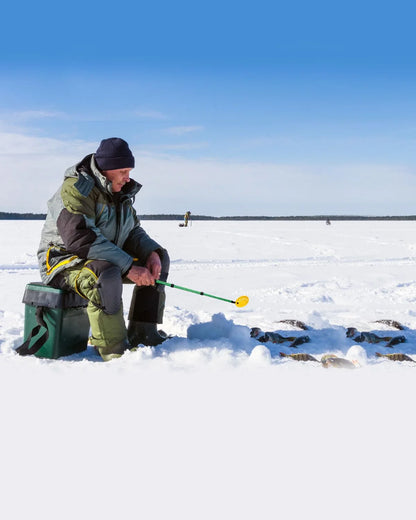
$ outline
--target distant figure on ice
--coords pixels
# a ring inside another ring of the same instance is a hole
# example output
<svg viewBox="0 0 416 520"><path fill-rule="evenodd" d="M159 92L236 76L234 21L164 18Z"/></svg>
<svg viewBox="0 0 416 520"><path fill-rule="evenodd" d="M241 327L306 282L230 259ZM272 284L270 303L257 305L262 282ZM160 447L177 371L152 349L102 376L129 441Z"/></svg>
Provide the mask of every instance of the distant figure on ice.
<svg viewBox="0 0 416 520"><path fill-rule="evenodd" d="M169 257L167 251L147 234L140 224L133 206L133 200L142 186L131 178L130 174L135 165L135 159L126 141L115 137L102 140L96 152L88 155L76 164L66 170L62 184L48 203L48 213L42 232L38 253L38 257L42 281L50 286L76 292L88 301L87 311L91 329L91 342L104 360L119 356L138 344L154 346L166 339L157 329L157 324L162 322L165 299L163 285L155 285L156 279L167 280L169 265ZM125 325L122 303L122 285L126 282L135 284L130 308L128 330Z"/></svg>
<svg viewBox="0 0 416 520"><path fill-rule="evenodd" d="M184 227L187 227L191 217L191 212L189 211L187 211L184 216Z"/></svg>
<svg viewBox="0 0 416 520"><path fill-rule="evenodd" d="M330 219L327 219L326 221L326 225L331 225L331 223Z"/></svg>

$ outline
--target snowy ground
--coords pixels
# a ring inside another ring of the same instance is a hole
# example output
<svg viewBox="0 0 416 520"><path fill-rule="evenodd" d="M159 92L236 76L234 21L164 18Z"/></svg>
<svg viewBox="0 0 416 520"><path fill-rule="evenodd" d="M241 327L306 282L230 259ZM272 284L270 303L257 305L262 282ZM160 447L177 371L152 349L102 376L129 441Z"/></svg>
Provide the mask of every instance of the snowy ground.
<svg viewBox="0 0 416 520"><path fill-rule="evenodd" d="M176 222L142 222L147 232L169 249L172 260L170 282L231 299L247 294L251 302L241 309L231 304L169 288L163 330L176 336L156 349L145 348L105 364L90 351L56 361L16 357L14 349L23 339L24 308L21 300L26 283L39 280L35 254L42 222L0 221L2 244L0 252L0 380L2 425L0 429L0 511L4 518L139 518L147 519L314 518L414 518L413 481L415 458L413 445L416 432L413 401L416 388L416 364L375 357L375 353L404 352L416 361L416 222L333 222L330 227L321 222L193 222L189 229L180 228ZM357 370L325 369L318 363L297 362L278 355L295 351L312 353L318 359L327 352L360 362ZM249 336L253 326L291 336L309 335L311 342L290 350L286 344L261 343ZM388 350L383 344L356 343L345 336L347 327L393 336L404 335L407 341ZM286 319L300 319L310 327L306 332L280 322ZM397 320L405 326L403 331L375 322L381 319ZM127 285L124 295L126 315L131 291Z"/></svg>

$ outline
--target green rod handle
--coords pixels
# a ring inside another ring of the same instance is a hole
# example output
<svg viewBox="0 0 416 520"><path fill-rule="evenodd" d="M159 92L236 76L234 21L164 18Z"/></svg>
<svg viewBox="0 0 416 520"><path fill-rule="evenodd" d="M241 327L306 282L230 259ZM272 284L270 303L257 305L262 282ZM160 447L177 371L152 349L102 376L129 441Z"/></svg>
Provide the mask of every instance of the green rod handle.
<svg viewBox="0 0 416 520"><path fill-rule="evenodd" d="M166 282L160 280L156 280L156 283L159 284L189 292L196 294L205 296L227 302L235 304L236 302L232 300L212 295L204 292L191 289L177 285L172 283Z"/></svg>

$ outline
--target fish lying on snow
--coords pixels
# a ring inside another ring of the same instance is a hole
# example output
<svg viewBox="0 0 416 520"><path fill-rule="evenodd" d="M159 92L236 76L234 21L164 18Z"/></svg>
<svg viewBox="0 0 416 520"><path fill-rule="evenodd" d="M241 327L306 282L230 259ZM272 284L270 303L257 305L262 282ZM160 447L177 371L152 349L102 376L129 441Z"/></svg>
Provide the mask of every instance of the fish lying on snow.
<svg viewBox="0 0 416 520"><path fill-rule="evenodd" d="M289 319L282 319L284 320L279 320L278 323L283 323L288 324L301 329L304 330L309 330L309 327L303 322L299 320Z"/></svg>
<svg viewBox="0 0 416 520"><path fill-rule="evenodd" d="M352 362L344 358L340 358L334 354L327 354L323 356L320 361L311 355L307 353L302 353L288 354L280 352L280 357L287 358L297 361L310 361L314 362L321 363L324 368L346 368L350 369L355 368L359 365L355 362Z"/></svg>
<svg viewBox="0 0 416 520"><path fill-rule="evenodd" d="M384 324L391 327L395 328L399 330L405 330L405 328L402 324L395 320L387 319L379 319L381 320L377 320L373 323L379 323Z"/></svg>
<svg viewBox="0 0 416 520"><path fill-rule="evenodd" d="M347 338L352 338L355 342L359 343L366 342L372 344L377 344L383 342L387 342L386 347L391 348L395 345L402 343L406 341L406 339L404 335L393 337L395 336L379 336L372 332L363 332L359 333L356 328L352 327L348 327L346 331Z"/></svg>
<svg viewBox="0 0 416 520"><path fill-rule="evenodd" d="M281 352L279 353L281 357L285 357L290 358L297 361L309 361L318 362L318 363L321 362L311 355L307 353L302 353L288 354Z"/></svg>
<svg viewBox="0 0 416 520"><path fill-rule="evenodd" d="M354 338L354 342L367 342L371 344L376 344L387 340L385 347L391 348L395 345L405 342L406 340L405 336L387 337L380 337L373 333L366 332L362 332L360 335Z"/></svg>
<svg viewBox="0 0 416 520"><path fill-rule="evenodd" d="M304 336L300 336L295 339L289 346L291 348L297 348L297 346L306 343L308 343L310 340L309 336L305 335Z"/></svg>
<svg viewBox="0 0 416 520"><path fill-rule="evenodd" d="M252 327L250 333L250 337L254 338L258 341L263 343L270 342L274 344L280 344L286 342L290 342L292 343L287 347L291 348L295 348L299 345L309 342L310 340L309 336L298 336L300 337L292 336L287 337L275 332L263 332L259 327Z"/></svg>
<svg viewBox="0 0 416 520"><path fill-rule="evenodd" d="M359 332L356 328L352 327L348 327L346 331L346 337L348 338L352 338L357 334L359 334Z"/></svg>
<svg viewBox="0 0 416 520"><path fill-rule="evenodd" d="M393 361L401 361L399 362L405 361L416 362L411 357L403 353L381 354L383 353L375 352L376 357L381 357L386 358Z"/></svg>
<svg viewBox="0 0 416 520"><path fill-rule="evenodd" d="M293 342L297 337L287 337L283 336L276 332L263 332L259 327L252 327L250 333L250 337L255 338L262 343L270 341L270 342L279 344L288 341Z"/></svg>
<svg viewBox="0 0 416 520"><path fill-rule="evenodd" d="M386 341L387 342L391 341L394 338L391 336L378 336L377 334L370 332L363 332L359 333L356 328L348 328L346 334L347 338L353 338L355 342L367 342L373 344Z"/></svg>
<svg viewBox="0 0 416 520"><path fill-rule="evenodd" d="M321 358L321 362L324 368L345 368L352 369L357 368L357 364L344 358L340 358L334 354L326 354Z"/></svg>
<svg viewBox="0 0 416 520"><path fill-rule="evenodd" d="M392 348L395 345L405 342L406 340L405 336L398 336L393 338L384 346Z"/></svg>

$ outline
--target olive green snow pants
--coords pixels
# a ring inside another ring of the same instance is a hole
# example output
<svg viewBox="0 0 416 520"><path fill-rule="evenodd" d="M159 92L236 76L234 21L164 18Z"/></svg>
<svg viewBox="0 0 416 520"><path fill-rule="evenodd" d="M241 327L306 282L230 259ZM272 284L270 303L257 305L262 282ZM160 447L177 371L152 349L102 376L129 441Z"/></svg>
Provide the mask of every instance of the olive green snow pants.
<svg viewBox="0 0 416 520"><path fill-rule="evenodd" d="M106 261L94 260L88 260L76 266L67 269L53 280L53 286L74 291L88 300L87 311L91 329L90 342L97 347L107 347L111 350L111 346L116 346L127 338L127 330L123 315L122 288L122 283L133 283L126 279L122 278L120 268ZM164 285L146 287L134 287L128 319L132 321L155 323L162 323L165 301ZM168 253L164 251L165 255L162 259L162 272L161 279L167 279L169 264Z"/></svg>

